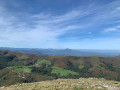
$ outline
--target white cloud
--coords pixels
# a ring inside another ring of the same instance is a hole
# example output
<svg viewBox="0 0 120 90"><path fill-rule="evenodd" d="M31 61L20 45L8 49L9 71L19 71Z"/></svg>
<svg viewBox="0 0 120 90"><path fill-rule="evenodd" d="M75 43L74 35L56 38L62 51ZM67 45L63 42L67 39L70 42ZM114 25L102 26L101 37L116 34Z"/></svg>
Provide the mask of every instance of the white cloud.
<svg viewBox="0 0 120 90"><path fill-rule="evenodd" d="M52 13L47 13L41 12L38 14L24 13L27 15L25 15L21 12L20 11L21 15L19 16L13 12L8 11L6 7L0 4L0 43L16 43L20 42L24 44L24 43L28 43L27 46L30 42L34 47L35 44L44 43L59 43L59 39L58 37L67 33L68 32L72 31L79 30L78 32L80 32L80 30L84 30L84 28L88 28L87 29L88 34L91 34L92 31L89 30L90 25L91 26L100 25L104 23L109 22L111 21L111 17L114 18L120 16L120 12L117 12L119 11L113 13L110 9L114 10L116 8L118 11L119 9L118 4L117 7L115 2L110 4L109 4L106 6L96 7L98 6L91 6L91 8L83 9L84 8L74 9L72 10L60 15L55 15ZM104 30L103 32L111 32L118 31L116 30L120 27L118 25L117 27L109 28ZM89 18L86 17L89 16ZM85 18L85 20L82 19ZM52 45L54 44L49 44ZM85 7L87 7L86 5Z"/></svg>
<svg viewBox="0 0 120 90"><path fill-rule="evenodd" d="M4 9L0 11L0 29L0 35L1 33L0 40L2 40L4 42L11 42L15 43L19 41L19 42L23 42L27 43L31 42L33 45L33 43L44 42L56 42L58 40L58 36L62 35L69 31L69 30L73 30L78 29L86 27L85 26L73 24L74 25L68 24L72 22L72 19L74 22L77 18L81 18L85 16L91 12L88 11L89 13L79 11L75 10L73 10L64 14L55 16L57 15L47 14L47 16L44 12L39 14L29 15L31 14L25 14L28 16L24 18L26 18L29 20L22 20L22 17L19 17L10 13L5 7L3 7ZM9 17L6 16L9 15ZM31 24L31 25L29 24L30 22Z"/></svg>
<svg viewBox="0 0 120 90"><path fill-rule="evenodd" d="M120 32L119 28L120 30L120 25L110 28L107 28L102 31L103 33L114 32Z"/></svg>
<svg viewBox="0 0 120 90"><path fill-rule="evenodd" d="M107 33L108 32L112 32L116 31L116 28L108 28L103 31L103 32Z"/></svg>
<svg viewBox="0 0 120 90"><path fill-rule="evenodd" d="M116 10L120 10L120 7L117 7Z"/></svg>
<svg viewBox="0 0 120 90"><path fill-rule="evenodd" d="M119 26L116 27L119 28L120 28L120 24Z"/></svg>

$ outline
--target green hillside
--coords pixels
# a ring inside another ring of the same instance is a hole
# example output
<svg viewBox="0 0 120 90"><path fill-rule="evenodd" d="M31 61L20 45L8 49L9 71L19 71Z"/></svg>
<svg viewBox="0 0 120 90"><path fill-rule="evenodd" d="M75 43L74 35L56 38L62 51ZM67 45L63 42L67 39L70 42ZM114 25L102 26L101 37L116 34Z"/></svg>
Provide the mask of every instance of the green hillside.
<svg viewBox="0 0 120 90"><path fill-rule="evenodd" d="M40 81L56 79L60 78L69 79L77 79L82 77L85 78L93 77L98 78L104 78L109 80L113 80L120 81L120 58L116 57L100 57L96 56L92 57L84 57L66 56L39 56L32 54L21 53L8 51L4 50L0 50L0 86L6 86L18 83L23 83L36 82Z"/></svg>

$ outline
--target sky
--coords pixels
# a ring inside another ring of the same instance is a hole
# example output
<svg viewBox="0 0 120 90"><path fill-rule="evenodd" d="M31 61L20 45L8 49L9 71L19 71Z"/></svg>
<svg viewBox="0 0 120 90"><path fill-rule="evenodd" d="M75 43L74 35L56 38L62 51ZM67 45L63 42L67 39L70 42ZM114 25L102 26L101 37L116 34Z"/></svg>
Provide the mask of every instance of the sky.
<svg viewBox="0 0 120 90"><path fill-rule="evenodd" d="M78 49L119 49L120 51L120 0L0 0L0 47L5 47L26 48L50 48L61 49L65 48Z"/></svg>

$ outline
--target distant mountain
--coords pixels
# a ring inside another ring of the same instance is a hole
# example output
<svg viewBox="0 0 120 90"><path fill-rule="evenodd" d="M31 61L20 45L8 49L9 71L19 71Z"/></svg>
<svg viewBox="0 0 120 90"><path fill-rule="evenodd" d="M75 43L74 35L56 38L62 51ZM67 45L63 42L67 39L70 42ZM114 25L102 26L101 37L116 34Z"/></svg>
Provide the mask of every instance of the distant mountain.
<svg viewBox="0 0 120 90"><path fill-rule="evenodd" d="M57 56L61 55L70 56L96 56L111 57L118 56L120 53L120 51L118 50L95 50L81 49L68 49L70 48L64 49L48 49L34 48L11 48L1 47L0 50L9 50L17 52L31 53L36 54L42 56Z"/></svg>
<svg viewBox="0 0 120 90"><path fill-rule="evenodd" d="M119 57L120 57L120 55L116 56Z"/></svg>
<svg viewBox="0 0 120 90"><path fill-rule="evenodd" d="M115 80L120 81L120 58L114 57L107 57L89 56L90 57L82 56L78 57L78 56L40 56L33 54L23 53L17 52L13 52L6 50L0 50L0 86L6 85L4 86L6 86L18 83L23 83L40 81L47 80L62 78L78 78L82 77L86 78L90 77L103 78L111 80ZM68 49L63 52L74 52Z"/></svg>
<svg viewBox="0 0 120 90"><path fill-rule="evenodd" d="M12 48L0 47L0 50L8 50L16 52L20 52L29 53L37 54L41 56L49 56L47 54L43 53L39 50L31 48Z"/></svg>

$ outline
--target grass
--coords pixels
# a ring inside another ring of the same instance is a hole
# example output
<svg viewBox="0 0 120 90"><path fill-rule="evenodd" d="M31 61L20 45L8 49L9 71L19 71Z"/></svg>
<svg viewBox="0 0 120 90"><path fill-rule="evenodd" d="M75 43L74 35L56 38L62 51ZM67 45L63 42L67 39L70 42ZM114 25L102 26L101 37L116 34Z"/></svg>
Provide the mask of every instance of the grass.
<svg viewBox="0 0 120 90"><path fill-rule="evenodd" d="M81 69L85 67L81 65L80 64L78 68Z"/></svg>
<svg viewBox="0 0 120 90"><path fill-rule="evenodd" d="M85 89L81 86L82 87L76 87L75 85L74 90L83 90Z"/></svg>
<svg viewBox="0 0 120 90"><path fill-rule="evenodd" d="M27 66L9 66L8 69L10 69L14 71L15 72L20 72L31 73L32 70L31 67L39 67L43 64L50 65L52 63L49 61L44 59L39 61L33 65ZM20 57L18 58L20 59L24 59L29 57L25 55L24 55Z"/></svg>
<svg viewBox="0 0 120 90"><path fill-rule="evenodd" d="M49 61L44 59L39 61L33 65L27 66L9 66L8 69L10 69L14 71L15 72L20 72L31 73L32 70L31 67L39 67L43 64L50 65L52 63ZM19 58L19 59L23 59L28 58L28 57L24 55L20 57Z"/></svg>
<svg viewBox="0 0 120 90"><path fill-rule="evenodd" d="M73 71L64 69L59 67L53 66L52 69L52 73L60 75L59 74L62 76L66 76L70 74L73 75L77 75L79 74Z"/></svg>
<svg viewBox="0 0 120 90"><path fill-rule="evenodd" d="M43 59L44 60L40 60L35 63L35 65L43 65L41 64L51 65L51 62L47 60Z"/></svg>
<svg viewBox="0 0 120 90"><path fill-rule="evenodd" d="M23 55L19 57L18 58L18 59L23 60L24 59L28 59L30 57L27 55Z"/></svg>
<svg viewBox="0 0 120 90"><path fill-rule="evenodd" d="M31 70L29 67L25 66L11 66L7 68L10 69L14 71L15 72L20 72L31 73L32 68Z"/></svg>
<svg viewBox="0 0 120 90"><path fill-rule="evenodd" d="M78 79L59 79L50 81L46 81L31 83L26 83L14 85L7 87L1 87L0 90L120 90L120 82L115 81L111 81L103 79L91 78L82 78ZM118 84L115 84L116 83Z"/></svg>

